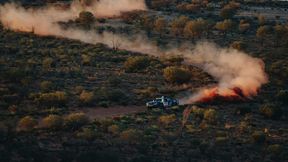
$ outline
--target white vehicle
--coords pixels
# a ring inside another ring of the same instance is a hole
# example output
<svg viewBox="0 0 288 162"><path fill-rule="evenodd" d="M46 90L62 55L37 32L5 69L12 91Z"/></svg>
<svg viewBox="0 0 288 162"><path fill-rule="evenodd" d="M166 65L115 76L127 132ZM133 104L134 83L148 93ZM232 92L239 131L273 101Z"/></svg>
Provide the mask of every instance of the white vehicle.
<svg viewBox="0 0 288 162"><path fill-rule="evenodd" d="M163 96L159 98L157 98L154 100L147 102L146 105L148 108L165 108L173 106L179 105L179 104L178 100Z"/></svg>

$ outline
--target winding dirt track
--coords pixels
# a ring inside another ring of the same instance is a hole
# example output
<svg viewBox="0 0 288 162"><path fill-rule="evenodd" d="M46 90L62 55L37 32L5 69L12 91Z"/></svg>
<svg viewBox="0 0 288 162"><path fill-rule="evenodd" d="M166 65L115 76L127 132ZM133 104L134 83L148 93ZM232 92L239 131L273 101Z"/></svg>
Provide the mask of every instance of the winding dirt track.
<svg viewBox="0 0 288 162"><path fill-rule="evenodd" d="M143 106L113 106L115 107L104 108L100 107L90 108L86 108L82 109L85 114L92 120L96 118L101 118L112 117L121 115L130 114L141 112L147 111L146 110L147 108Z"/></svg>

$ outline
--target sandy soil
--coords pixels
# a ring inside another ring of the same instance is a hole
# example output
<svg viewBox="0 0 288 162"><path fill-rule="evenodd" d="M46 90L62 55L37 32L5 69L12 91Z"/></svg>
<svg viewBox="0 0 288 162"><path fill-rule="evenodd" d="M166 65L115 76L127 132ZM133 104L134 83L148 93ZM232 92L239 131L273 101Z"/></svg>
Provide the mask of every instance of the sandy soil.
<svg viewBox="0 0 288 162"><path fill-rule="evenodd" d="M81 110L92 120L96 118L101 118L117 116L122 115L134 113L143 112L147 110L147 108L143 106L112 106L114 107L104 108L100 107L90 108L82 108Z"/></svg>

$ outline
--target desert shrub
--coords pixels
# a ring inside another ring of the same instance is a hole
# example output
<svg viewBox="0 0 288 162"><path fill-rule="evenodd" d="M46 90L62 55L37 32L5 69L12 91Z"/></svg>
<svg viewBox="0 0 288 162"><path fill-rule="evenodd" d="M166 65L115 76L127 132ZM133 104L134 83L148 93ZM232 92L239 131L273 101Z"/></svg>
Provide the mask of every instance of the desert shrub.
<svg viewBox="0 0 288 162"><path fill-rule="evenodd" d="M146 97L150 97L155 96L156 92L157 94L159 90L157 89L159 88L153 87L148 87L144 89L139 89L135 90L135 93L142 95Z"/></svg>
<svg viewBox="0 0 288 162"><path fill-rule="evenodd" d="M42 91L47 91L51 88L52 84L52 82L50 81L43 81L40 83L40 87Z"/></svg>
<svg viewBox="0 0 288 162"><path fill-rule="evenodd" d="M235 15L236 11L237 10L231 7L226 7L226 6L222 8L220 12L220 16L225 19L231 18Z"/></svg>
<svg viewBox="0 0 288 162"><path fill-rule="evenodd" d="M163 62L168 65L172 65L176 66L177 65L181 65L184 60L184 58L180 56L170 56L172 57L168 57L164 59L163 58Z"/></svg>
<svg viewBox="0 0 288 162"><path fill-rule="evenodd" d="M201 120L204 118L204 114L205 110L201 108L199 108L195 106L194 106L191 111L191 113L192 113L194 118L197 118Z"/></svg>
<svg viewBox="0 0 288 162"><path fill-rule="evenodd" d="M121 17L126 23L131 24L135 21L139 20L140 16L142 12L140 11L131 11L129 12L123 12L121 15Z"/></svg>
<svg viewBox="0 0 288 162"><path fill-rule="evenodd" d="M119 86L120 83L121 85L122 81L118 75L118 77L116 76L111 76L113 77L109 77L107 81L109 85L110 84L112 86Z"/></svg>
<svg viewBox="0 0 288 162"><path fill-rule="evenodd" d="M180 17L173 20L171 24L171 30L172 34L176 36L181 35L183 34L183 30L186 24L189 20L190 19L186 16L180 16Z"/></svg>
<svg viewBox="0 0 288 162"><path fill-rule="evenodd" d="M160 130L159 126L155 125L151 125L150 127L146 128L144 132L146 134L144 135L149 135L158 134L159 130Z"/></svg>
<svg viewBox="0 0 288 162"><path fill-rule="evenodd" d="M244 21L240 21L239 27L239 31L242 33L246 32L246 30L247 32L250 27L250 23Z"/></svg>
<svg viewBox="0 0 288 162"><path fill-rule="evenodd" d="M175 114L170 114L172 115L164 115L160 116L158 120L161 124L168 125L176 120L176 118Z"/></svg>
<svg viewBox="0 0 288 162"><path fill-rule="evenodd" d="M245 48L245 44L241 41L235 41L231 43L230 46L231 47L238 50L243 50Z"/></svg>
<svg viewBox="0 0 288 162"><path fill-rule="evenodd" d="M9 67L11 68L7 69L7 71L3 72L3 76L4 74L3 78L4 80L4 78L9 80L13 82L18 82L22 80L24 78L33 74L31 70L29 69L25 69L21 68ZM0 73L1 75L2 73L2 72Z"/></svg>
<svg viewBox="0 0 288 162"><path fill-rule="evenodd" d="M261 15L260 15L256 18L258 18L258 24L261 26L265 25L266 21L265 17Z"/></svg>
<svg viewBox="0 0 288 162"><path fill-rule="evenodd" d="M47 70L51 68L53 61L53 59L51 58L44 58L43 62L42 60L42 65L43 69Z"/></svg>
<svg viewBox="0 0 288 162"><path fill-rule="evenodd" d="M83 92L84 88L83 86L76 86L74 89L77 95L78 93L79 95Z"/></svg>
<svg viewBox="0 0 288 162"><path fill-rule="evenodd" d="M80 102L85 105L92 105L94 102L95 97L94 96L94 92L90 92L83 90L85 91L82 91L79 97Z"/></svg>
<svg viewBox="0 0 288 162"><path fill-rule="evenodd" d="M205 20L201 18L194 20L192 20L186 23L184 30L184 36L189 37L199 37L203 34L202 33L206 31L208 26L208 22Z"/></svg>
<svg viewBox="0 0 288 162"><path fill-rule="evenodd" d="M24 116L26 117L21 118L18 123L18 130L25 131L29 131L33 129L38 123L37 122L33 117L29 116Z"/></svg>
<svg viewBox="0 0 288 162"><path fill-rule="evenodd" d="M229 140L225 137L216 137L215 141L215 145L220 146L221 146L225 145L228 141Z"/></svg>
<svg viewBox="0 0 288 162"><path fill-rule="evenodd" d="M217 114L216 110L212 109L207 109L209 110L205 110L204 113L204 119L209 123L213 124L213 123L217 122Z"/></svg>
<svg viewBox="0 0 288 162"><path fill-rule="evenodd" d="M140 132L135 129L128 129L126 130L121 132L120 135L120 139L128 142L137 142L135 141L139 140L140 136Z"/></svg>
<svg viewBox="0 0 288 162"><path fill-rule="evenodd" d="M182 68L177 68L179 67L170 66L172 67L168 67L163 70L163 75L165 79L169 82L174 83L184 83L190 81L191 77L192 76L190 71L186 69Z"/></svg>
<svg viewBox="0 0 288 162"><path fill-rule="evenodd" d="M42 120L42 123L44 128L53 129L57 129L61 128L63 123L63 119L58 115L50 115L46 117Z"/></svg>
<svg viewBox="0 0 288 162"><path fill-rule="evenodd" d="M224 21L218 22L216 23L215 27L216 29L221 31L225 33L230 30L231 30L233 26L233 22L229 19L225 19Z"/></svg>
<svg viewBox="0 0 288 162"><path fill-rule="evenodd" d="M267 148L267 153L269 154L278 155L282 153L283 149L283 148L281 145L277 144L272 144L273 145L269 145Z"/></svg>
<svg viewBox="0 0 288 162"><path fill-rule="evenodd" d="M162 17L160 17L156 19L154 23L154 30L159 33L162 34L165 32L165 27L166 29L167 24L166 20Z"/></svg>
<svg viewBox="0 0 288 162"><path fill-rule="evenodd" d="M95 18L93 14L91 12L85 11L83 11L79 13L79 17L78 20L82 23L89 23L94 22Z"/></svg>
<svg viewBox="0 0 288 162"><path fill-rule="evenodd" d="M89 121L88 117L83 113L72 113L70 114L64 118L64 125L69 128L73 129L77 129L84 125L88 123Z"/></svg>
<svg viewBox="0 0 288 162"><path fill-rule="evenodd" d="M78 132L76 135L77 137L82 139L89 140L89 141L95 139L97 135L97 133L93 130L90 128L83 128L82 131Z"/></svg>
<svg viewBox="0 0 288 162"><path fill-rule="evenodd" d="M194 125L188 124L186 124L185 127L187 132L190 133L194 133L195 132L195 128Z"/></svg>
<svg viewBox="0 0 288 162"><path fill-rule="evenodd" d="M208 130L210 127L206 120L202 120L200 124L199 123L199 128L202 130Z"/></svg>
<svg viewBox="0 0 288 162"><path fill-rule="evenodd" d="M145 69L149 66L150 62L150 61L147 57L141 56L137 56L133 57L130 57L126 60L124 64L124 68L126 72L135 72L140 71Z"/></svg>
<svg viewBox="0 0 288 162"><path fill-rule="evenodd" d="M266 135L261 131L255 131L254 133L253 131L252 137L254 142L258 144L261 144L265 142L266 140Z"/></svg>
<svg viewBox="0 0 288 162"><path fill-rule="evenodd" d="M128 95L127 97L126 93L119 89L111 89L113 90L109 90L106 94L107 99L114 102L120 102L124 104L124 103L128 102Z"/></svg>
<svg viewBox="0 0 288 162"><path fill-rule="evenodd" d="M259 109L260 115L261 113L264 117L272 119L277 119L281 118L282 114L282 109L276 105L272 104L266 104L262 105Z"/></svg>
<svg viewBox="0 0 288 162"><path fill-rule="evenodd" d="M107 108L109 107L110 103L109 101L101 101L97 104L102 107Z"/></svg>
<svg viewBox="0 0 288 162"><path fill-rule="evenodd" d="M82 64L85 65L89 65L91 62L91 56L84 54L81 55L82 60Z"/></svg>
<svg viewBox="0 0 288 162"><path fill-rule="evenodd" d="M65 92L61 91L55 91L57 92L43 93L39 94L36 98L35 100L39 102L41 105L50 106L61 106L65 105L67 101L67 97Z"/></svg>
<svg viewBox="0 0 288 162"><path fill-rule="evenodd" d="M111 124L108 128L108 132L114 134L115 135L119 133L119 129L118 125L114 124L112 126Z"/></svg>
<svg viewBox="0 0 288 162"><path fill-rule="evenodd" d="M178 10L182 12L184 12L195 13L200 11L201 7L199 4L191 3L183 2L181 3L176 6L177 10Z"/></svg>
<svg viewBox="0 0 288 162"><path fill-rule="evenodd" d="M15 105L10 105L8 108L9 112L12 114L18 113L16 112L20 109Z"/></svg>
<svg viewBox="0 0 288 162"><path fill-rule="evenodd" d="M288 104L288 91L286 90L280 90L277 94L276 96L278 101L284 104Z"/></svg>
<svg viewBox="0 0 288 162"><path fill-rule="evenodd" d="M269 27L265 25L266 26L261 26L257 29L256 33L256 37L260 39L261 40L261 44L262 46L264 42L264 38L268 35L269 31Z"/></svg>

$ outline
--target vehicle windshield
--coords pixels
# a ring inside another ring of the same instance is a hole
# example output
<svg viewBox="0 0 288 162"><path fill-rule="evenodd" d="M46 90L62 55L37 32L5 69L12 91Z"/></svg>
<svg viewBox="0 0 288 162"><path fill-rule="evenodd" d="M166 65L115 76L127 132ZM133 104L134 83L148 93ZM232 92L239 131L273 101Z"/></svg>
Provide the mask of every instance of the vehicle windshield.
<svg viewBox="0 0 288 162"><path fill-rule="evenodd" d="M156 99L156 102L161 102L161 99Z"/></svg>

